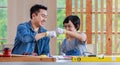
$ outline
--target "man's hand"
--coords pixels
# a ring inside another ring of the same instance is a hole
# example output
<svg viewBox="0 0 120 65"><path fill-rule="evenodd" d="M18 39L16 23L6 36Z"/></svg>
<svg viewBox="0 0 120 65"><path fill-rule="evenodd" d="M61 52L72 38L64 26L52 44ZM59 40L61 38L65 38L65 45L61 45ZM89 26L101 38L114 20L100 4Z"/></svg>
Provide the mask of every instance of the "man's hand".
<svg viewBox="0 0 120 65"><path fill-rule="evenodd" d="M56 31L57 34L62 34L66 33L66 30L61 28L57 28Z"/></svg>
<svg viewBox="0 0 120 65"><path fill-rule="evenodd" d="M55 31L47 31L46 34L46 36L48 36L52 38L57 36Z"/></svg>

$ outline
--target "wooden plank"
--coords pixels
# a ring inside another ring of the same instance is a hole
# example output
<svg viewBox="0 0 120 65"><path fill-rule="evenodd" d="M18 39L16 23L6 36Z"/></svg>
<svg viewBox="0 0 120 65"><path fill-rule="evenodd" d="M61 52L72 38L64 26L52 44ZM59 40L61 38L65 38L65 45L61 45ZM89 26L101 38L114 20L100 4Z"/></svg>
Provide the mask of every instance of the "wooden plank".
<svg viewBox="0 0 120 65"><path fill-rule="evenodd" d="M54 58L41 58L37 56L32 57L34 56L17 56L19 57L16 56L14 57L0 57L0 62L56 62L56 59Z"/></svg>
<svg viewBox="0 0 120 65"><path fill-rule="evenodd" d="M72 14L72 0L66 0L66 16L68 16Z"/></svg>
<svg viewBox="0 0 120 65"><path fill-rule="evenodd" d="M115 25L115 47L114 50L116 54L117 51L119 46L118 39L118 33L117 35L118 29L118 0L115 0L115 22L114 20L115 24L114 27Z"/></svg>
<svg viewBox="0 0 120 65"><path fill-rule="evenodd" d="M106 12L107 10L106 17L106 34L107 32L106 37L106 55L112 55L112 0L106 0Z"/></svg>
<svg viewBox="0 0 120 65"><path fill-rule="evenodd" d="M87 43L90 44L92 43L92 0L86 0L86 29L87 39Z"/></svg>
<svg viewBox="0 0 120 65"><path fill-rule="evenodd" d="M80 31L83 32L83 0L80 0Z"/></svg>
<svg viewBox="0 0 120 65"><path fill-rule="evenodd" d="M100 25L101 29L101 40L100 51L101 49L100 53L103 53L104 44L103 46L104 40L103 31L104 27L102 26L104 26L103 21L104 23L104 16L103 18L104 14L103 12L104 8L103 10L104 6L103 8L104 4L104 2L105 1L101 0L101 14L100 18L101 22L100 21L101 27Z"/></svg>
<svg viewBox="0 0 120 65"><path fill-rule="evenodd" d="M78 13L78 0L73 0L75 1L74 5L75 3L75 15L79 14Z"/></svg>

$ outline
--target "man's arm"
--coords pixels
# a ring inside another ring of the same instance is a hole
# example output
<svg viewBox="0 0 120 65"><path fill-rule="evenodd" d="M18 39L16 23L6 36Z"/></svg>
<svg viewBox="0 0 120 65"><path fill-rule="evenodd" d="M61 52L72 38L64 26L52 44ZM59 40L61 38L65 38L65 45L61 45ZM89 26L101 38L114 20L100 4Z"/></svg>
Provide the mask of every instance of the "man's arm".
<svg viewBox="0 0 120 65"><path fill-rule="evenodd" d="M41 33L31 33L30 35L30 32L27 27L23 25L19 25L17 29L17 31L18 39L23 42L27 42L25 43L35 41L40 39L46 36L52 37L56 37L56 32L54 31L49 31Z"/></svg>
<svg viewBox="0 0 120 65"><path fill-rule="evenodd" d="M48 55L50 52L50 47L49 42L50 44L50 39L51 38L47 37L46 36L44 44L44 48L42 54Z"/></svg>
<svg viewBox="0 0 120 65"><path fill-rule="evenodd" d="M36 34L35 39L38 40L43 37L48 36L54 38L52 37L56 37L56 32L54 31L49 31L45 32Z"/></svg>
<svg viewBox="0 0 120 65"><path fill-rule="evenodd" d="M48 35L47 34L46 32L42 32L44 33L40 33L36 34L35 39L38 40Z"/></svg>
<svg viewBox="0 0 120 65"><path fill-rule="evenodd" d="M35 38L36 34L37 33L30 33L29 29L24 25L20 24L22 25L18 25L17 30L17 39L25 43L32 42L36 40Z"/></svg>

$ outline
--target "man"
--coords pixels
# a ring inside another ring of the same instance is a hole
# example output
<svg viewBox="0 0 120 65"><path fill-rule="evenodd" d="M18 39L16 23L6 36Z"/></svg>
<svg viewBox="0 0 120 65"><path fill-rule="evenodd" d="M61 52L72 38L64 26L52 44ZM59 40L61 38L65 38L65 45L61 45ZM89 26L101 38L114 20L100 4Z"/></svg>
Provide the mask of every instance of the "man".
<svg viewBox="0 0 120 65"><path fill-rule="evenodd" d="M17 29L17 33L16 35L14 47L12 51L12 54L31 54L36 53L37 55L41 55L43 54L48 55L50 51L49 50L49 44L50 38L48 37L56 37L56 35L55 31L48 31L44 28L43 27L44 23L46 22L47 16L47 7L46 7L42 5L37 4L33 6L32 6L30 10L30 16L31 20L27 22L23 23L19 25L18 25Z"/></svg>

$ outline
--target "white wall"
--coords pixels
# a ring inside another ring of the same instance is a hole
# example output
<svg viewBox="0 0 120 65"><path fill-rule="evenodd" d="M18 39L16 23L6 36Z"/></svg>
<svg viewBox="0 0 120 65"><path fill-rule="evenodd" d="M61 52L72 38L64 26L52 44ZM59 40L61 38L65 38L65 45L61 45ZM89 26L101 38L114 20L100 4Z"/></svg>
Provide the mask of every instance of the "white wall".
<svg viewBox="0 0 120 65"><path fill-rule="evenodd" d="M57 24L56 19L56 0L51 0L53 1L49 0L8 0L8 39L7 37L8 41L9 44L14 44L14 37L15 39L17 25L23 22L30 20L29 15L29 10L32 5L37 4L42 4L48 7L48 15L47 24L46 22L45 27L49 30L54 30L56 27L56 22ZM51 53L54 54L56 54L56 38L52 39L51 38L51 43L50 44L51 48L49 49L51 49Z"/></svg>

